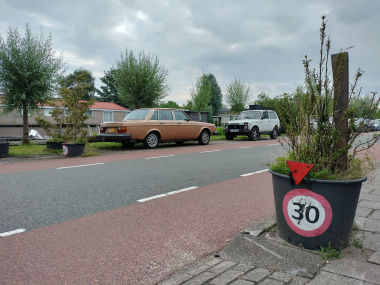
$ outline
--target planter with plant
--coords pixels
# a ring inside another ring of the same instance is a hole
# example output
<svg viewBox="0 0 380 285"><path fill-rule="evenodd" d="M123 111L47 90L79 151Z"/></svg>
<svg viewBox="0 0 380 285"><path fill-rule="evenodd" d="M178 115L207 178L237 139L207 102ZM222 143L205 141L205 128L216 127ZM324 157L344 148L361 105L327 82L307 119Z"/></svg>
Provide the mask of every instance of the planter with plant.
<svg viewBox="0 0 380 285"><path fill-rule="evenodd" d="M2 139L0 139L0 158L8 157L9 155L9 143Z"/></svg>
<svg viewBox="0 0 380 285"><path fill-rule="evenodd" d="M53 122L50 121L44 118L39 116L35 118L35 119L39 126L45 130L46 134L49 138L46 142L46 147L49 149L58 150L62 150L62 143L64 142L63 131L64 126L65 122L65 110L62 105L61 101L55 101L48 104L54 106L54 109L50 112L52 119L53 117Z"/></svg>
<svg viewBox="0 0 380 285"><path fill-rule="evenodd" d="M356 91L357 82L362 75L360 70L356 73L354 82L349 91L348 84L348 56L346 52L332 55L333 83L329 77L330 39L326 39L326 18L322 16L322 25L320 31L320 61L317 70L310 68L310 61L306 56L303 62L305 70L305 94L300 94L287 101L289 105L286 109L291 110L292 114L288 114L286 122L282 122L288 136L281 141L287 152L285 156L279 158L271 165L271 170L279 236L292 243L311 249L330 246L337 248L348 243L356 210L362 182L366 180L366 176L373 168L373 162L368 155L361 155L378 141L379 136L375 135L363 140L361 131L366 118L356 119L358 115L357 107L352 104L361 94ZM370 117L376 112L379 100L374 92L364 114ZM307 172L307 178L303 179Z"/></svg>
<svg viewBox="0 0 380 285"><path fill-rule="evenodd" d="M64 87L62 87L60 91L62 98L64 107L67 111L67 116L65 116L65 126L63 136L66 142L62 144L63 151L65 156L78 156L83 154L88 133L85 122L88 118L86 113L94 102L94 100L86 101L81 100L83 97L87 86L84 82L83 75L78 75L75 80L75 86L71 89Z"/></svg>

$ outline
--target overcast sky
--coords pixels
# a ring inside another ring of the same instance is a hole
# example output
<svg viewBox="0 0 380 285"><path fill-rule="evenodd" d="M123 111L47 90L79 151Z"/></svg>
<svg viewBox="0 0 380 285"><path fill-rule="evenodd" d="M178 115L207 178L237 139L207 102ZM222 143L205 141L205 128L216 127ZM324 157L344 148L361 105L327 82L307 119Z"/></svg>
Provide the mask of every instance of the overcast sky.
<svg viewBox="0 0 380 285"><path fill-rule="evenodd" d="M360 83L364 93L380 90L380 0L319 0L315 1L277 0L222 0L218 1L202 0L183 1L179 0L120 1L116 0L102 1L95 0L73 1L0 0L0 35L5 38L9 26L16 26L23 35L26 22L30 25L33 33L38 34L41 30L46 34L52 35L54 49L64 55L68 73L80 67L91 71L97 80L97 88L101 85L99 78L120 59L120 55L125 49L157 55L161 64L168 70L170 89L167 99L183 104L190 98L190 90L195 84L197 79L203 72L214 74L222 90L234 79L238 78L251 85L252 101L261 91L271 96L294 91L297 85L302 84L304 78L302 60L306 54L313 59L315 67L318 61L319 41L319 31L322 15L326 15L328 20L328 33L332 38L332 53L354 46L348 50L350 57L350 79L359 66L366 72Z"/></svg>

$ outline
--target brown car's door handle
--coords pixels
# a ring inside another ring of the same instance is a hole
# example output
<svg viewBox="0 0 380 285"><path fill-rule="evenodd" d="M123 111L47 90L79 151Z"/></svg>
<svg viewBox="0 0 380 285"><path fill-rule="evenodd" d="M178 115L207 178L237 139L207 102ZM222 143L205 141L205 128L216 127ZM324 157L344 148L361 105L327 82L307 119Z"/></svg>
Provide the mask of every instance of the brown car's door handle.
<svg viewBox="0 0 380 285"><path fill-rule="evenodd" d="M160 123L160 125L164 125L164 123Z"/></svg>

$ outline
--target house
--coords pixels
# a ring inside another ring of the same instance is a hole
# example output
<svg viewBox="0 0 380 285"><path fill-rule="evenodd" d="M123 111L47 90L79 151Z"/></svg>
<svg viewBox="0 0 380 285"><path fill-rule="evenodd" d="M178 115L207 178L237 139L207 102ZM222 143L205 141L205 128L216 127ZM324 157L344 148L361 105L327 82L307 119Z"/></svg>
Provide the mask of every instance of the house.
<svg viewBox="0 0 380 285"><path fill-rule="evenodd" d="M90 118L85 122L87 123L91 134L97 131L99 125L104 122L122 121L130 111L122 106L109 102L95 102L90 108L87 114ZM4 106L2 105L0 99L0 137L22 137L22 132L23 122L21 113L14 111L8 114L4 114ZM40 128L35 119L36 116L41 116L48 120L54 121L53 120L50 113L54 108L53 106L45 105L41 105L34 113L29 115L29 128L37 130L42 136L46 136L44 130Z"/></svg>
<svg viewBox="0 0 380 285"><path fill-rule="evenodd" d="M238 114L231 113L229 109L221 109L218 115L217 116L213 116L213 121L216 126L223 126L223 125L231 120L235 120L238 116Z"/></svg>

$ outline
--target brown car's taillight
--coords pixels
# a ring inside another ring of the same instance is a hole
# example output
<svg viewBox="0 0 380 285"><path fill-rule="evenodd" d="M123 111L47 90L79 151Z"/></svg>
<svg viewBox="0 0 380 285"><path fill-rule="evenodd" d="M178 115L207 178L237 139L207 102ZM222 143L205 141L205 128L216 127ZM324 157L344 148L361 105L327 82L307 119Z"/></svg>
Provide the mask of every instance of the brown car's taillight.
<svg viewBox="0 0 380 285"><path fill-rule="evenodd" d="M127 128L125 127L118 127L117 132L120 133L126 133L127 132Z"/></svg>
<svg viewBox="0 0 380 285"><path fill-rule="evenodd" d="M100 133L105 133L106 129L105 127L101 127L100 129Z"/></svg>

